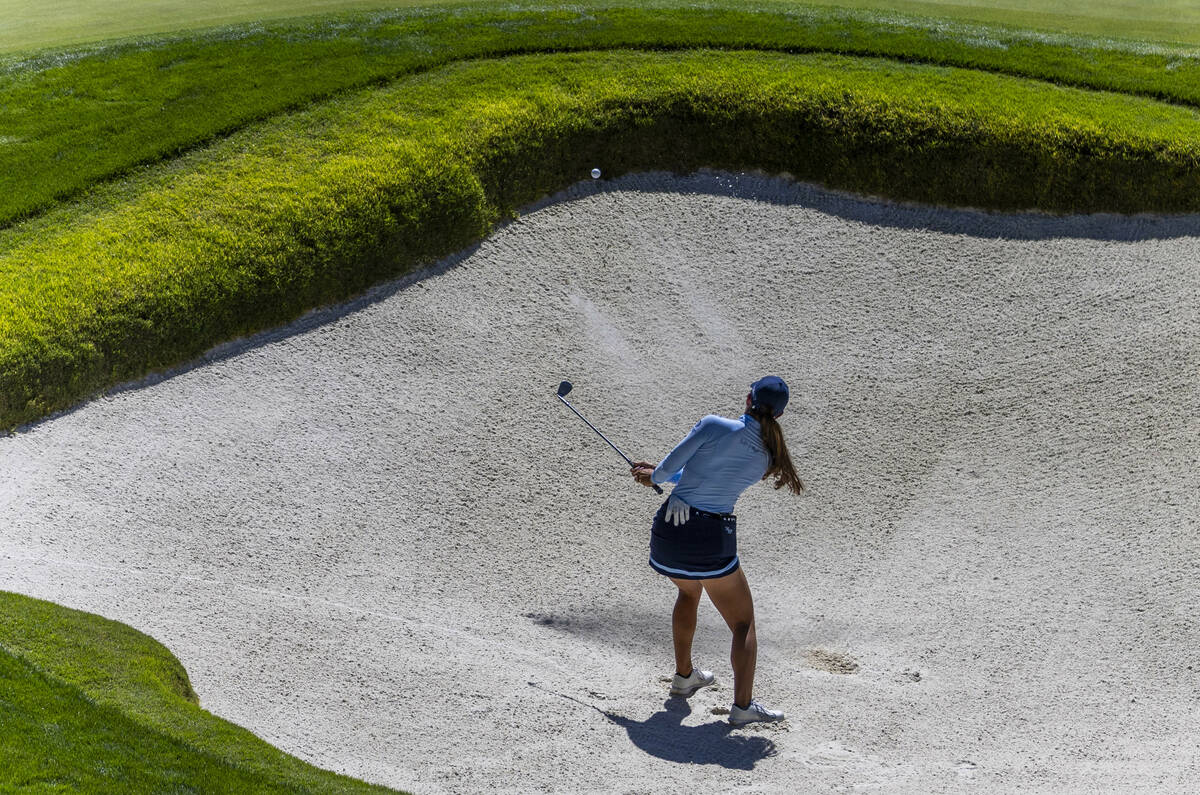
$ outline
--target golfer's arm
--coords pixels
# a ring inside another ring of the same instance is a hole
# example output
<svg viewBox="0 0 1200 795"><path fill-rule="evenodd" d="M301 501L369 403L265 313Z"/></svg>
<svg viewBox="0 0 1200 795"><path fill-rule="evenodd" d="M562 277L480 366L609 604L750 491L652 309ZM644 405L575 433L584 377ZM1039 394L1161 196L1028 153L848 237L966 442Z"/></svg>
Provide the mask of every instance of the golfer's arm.
<svg viewBox="0 0 1200 795"><path fill-rule="evenodd" d="M710 426L709 417L705 417L698 422L689 433L658 466L651 475L652 483L659 484L670 482L678 482L685 464L694 454L705 440Z"/></svg>
<svg viewBox="0 0 1200 795"><path fill-rule="evenodd" d="M682 468L674 473L662 480L655 480L653 473L652 476L652 481L658 484L667 483L678 483L682 475Z"/></svg>

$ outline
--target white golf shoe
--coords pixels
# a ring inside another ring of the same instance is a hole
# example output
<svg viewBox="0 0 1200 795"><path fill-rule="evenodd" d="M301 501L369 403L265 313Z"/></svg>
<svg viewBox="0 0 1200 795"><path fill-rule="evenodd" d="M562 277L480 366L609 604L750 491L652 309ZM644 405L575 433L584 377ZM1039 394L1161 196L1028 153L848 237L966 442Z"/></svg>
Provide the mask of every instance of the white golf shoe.
<svg viewBox="0 0 1200 795"><path fill-rule="evenodd" d="M715 675L711 672L694 668L688 677L683 677L676 673L673 678L670 694L676 696L689 697L701 688L711 686L715 681Z"/></svg>
<svg viewBox="0 0 1200 795"><path fill-rule="evenodd" d="M735 704L731 706L729 717L729 723L739 726L755 722L775 722L783 720L785 716L782 711L770 710L752 699L747 708L743 709Z"/></svg>

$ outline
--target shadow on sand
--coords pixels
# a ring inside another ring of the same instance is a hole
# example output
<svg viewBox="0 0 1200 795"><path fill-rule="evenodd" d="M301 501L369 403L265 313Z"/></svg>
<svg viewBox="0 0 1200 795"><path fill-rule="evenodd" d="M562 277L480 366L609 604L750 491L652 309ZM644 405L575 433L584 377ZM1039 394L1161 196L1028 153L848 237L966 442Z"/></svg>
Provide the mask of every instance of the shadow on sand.
<svg viewBox="0 0 1200 795"><path fill-rule="evenodd" d="M685 726L681 723L693 710L685 698L672 697L664 701L663 709L641 722L604 710L568 695L557 692L531 682L530 685L595 710L612 723L625 729L632 743L646 753L666 761L684 764L711 764L738 770L753 770L758 761L778 754L775 743L767 737L732 734L734 727L723 720L716 720L697 726Z"/></svg>
<svg viewBox="0 0 1200 795"><path fill-rule="evenodd" d="M664 702L664 708L643 721L637 721L609 712L599 710L611 722L625 729L633 744L648 754L670 762L697 764L712 764L731 769L752 770L758 761L775 755L777 750L774 742L766 737L733 734L731 725L722 719L697 726L684 726L681 721L692 712L689 702L682 698L670 698Z"/></svg>
<svg viewBox="0 0 1200 795"><path fill-rule="evenodd" d="M744 199L776 204L804 206L848 220L895 229L929 230L975 237L1020 240L1041 240L1071 238L1123 242L1200 236L1200 214L1135 214L1101 213L1060 215L1036 210L994 211L965 208L952 208L859 195L759 172L731 172L701 169L684 176L662 172L637 172L601 181L584 179L521 210L523 216L550 205L605 193L630 192L653 193L688 193Z"/></svg>

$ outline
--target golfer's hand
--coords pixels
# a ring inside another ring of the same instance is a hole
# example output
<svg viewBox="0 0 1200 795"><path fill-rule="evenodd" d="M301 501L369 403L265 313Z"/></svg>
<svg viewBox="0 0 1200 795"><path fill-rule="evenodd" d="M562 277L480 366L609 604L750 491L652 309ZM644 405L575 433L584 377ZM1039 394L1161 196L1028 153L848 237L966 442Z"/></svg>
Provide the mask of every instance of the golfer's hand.
<svg viewBox="0 0 1200 795"><path fill-rule="evenodd" d="M653 487L651 476L656 466L648 462L640 461L635 463L631 469L631 473L636 482L647 487Z"/></svg>
<svg viewBox="0 0 1200 795"><path fill-rule="evenodd" d="M669 498L664 516L665 521L670 522L676 526L684 525L690 518L690 506L680 498L672 494Z"/></svg>

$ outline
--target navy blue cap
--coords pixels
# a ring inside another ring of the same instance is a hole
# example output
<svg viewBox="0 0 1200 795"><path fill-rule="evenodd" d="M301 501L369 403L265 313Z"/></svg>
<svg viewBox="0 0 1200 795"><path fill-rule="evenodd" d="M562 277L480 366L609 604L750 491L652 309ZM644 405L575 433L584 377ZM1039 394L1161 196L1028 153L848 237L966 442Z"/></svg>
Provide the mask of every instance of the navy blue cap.
<svg viewBox="0 0 1200 795"><path fill-rule="evenodd" d="M751 400L752 408L761 407L770 409L775 417L779 417L783 412L789 398L789 392L787 384L780 378L776 376L766 376L753 383L751 387Z"/></svg>

